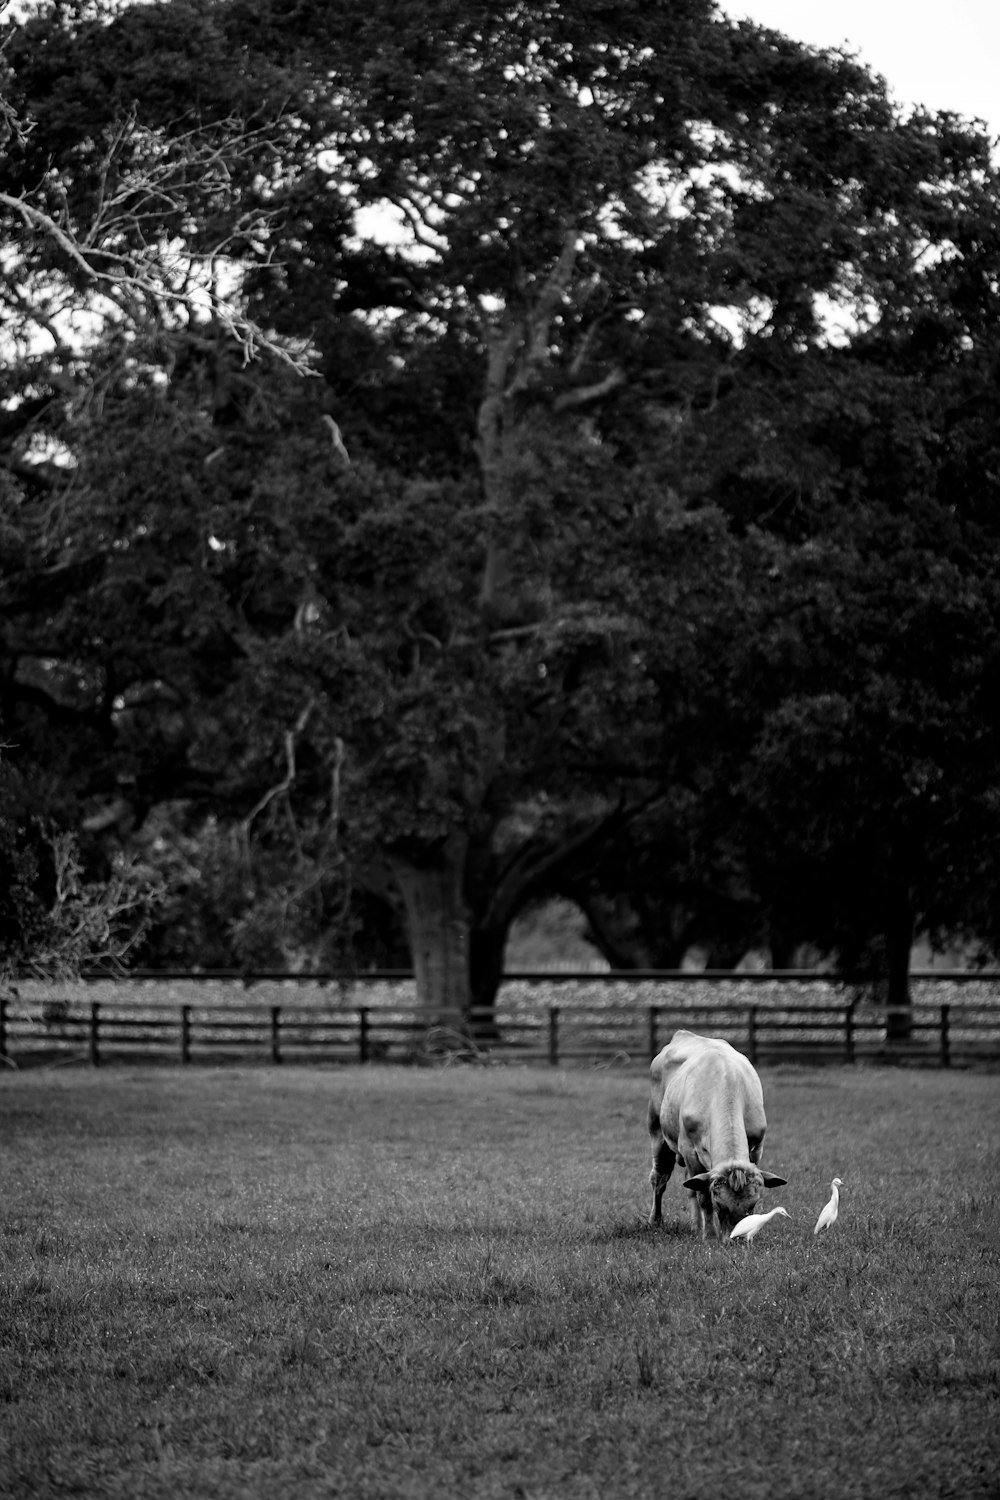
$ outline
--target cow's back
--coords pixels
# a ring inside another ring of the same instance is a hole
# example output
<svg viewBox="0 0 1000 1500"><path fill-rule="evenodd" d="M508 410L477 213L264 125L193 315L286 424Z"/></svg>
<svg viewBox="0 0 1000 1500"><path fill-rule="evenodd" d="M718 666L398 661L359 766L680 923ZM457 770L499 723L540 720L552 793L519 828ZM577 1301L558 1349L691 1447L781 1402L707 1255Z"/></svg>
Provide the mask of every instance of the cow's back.
<svg viewBox="0 0 1000 1500"><path fill-rule="evenodd" d="M760 1141L766 1128L761 1084L752 1064L723 1038L704 1037L681 1028L651 1063L651 1114L656 1111L664 1137L676 1151L686 1141L696 1141L705 1167L713 1165L712 1157L721 1160L735 1154L746 1155L747 1141Z"/></svg>

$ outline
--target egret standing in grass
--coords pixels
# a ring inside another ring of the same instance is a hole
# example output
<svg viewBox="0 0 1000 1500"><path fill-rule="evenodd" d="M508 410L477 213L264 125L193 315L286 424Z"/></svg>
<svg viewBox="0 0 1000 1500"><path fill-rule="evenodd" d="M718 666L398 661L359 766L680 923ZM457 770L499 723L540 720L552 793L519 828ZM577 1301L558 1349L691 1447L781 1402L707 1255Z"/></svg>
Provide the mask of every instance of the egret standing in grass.
<svg viewBox="0 0 1000 1500"><path fill-rule="evenodd" d="M741 1238L745 1240L748 1247L750 1242L767 1222L776 1215L781 1215L787 1218L791 1217L784 1208L779 1206L767 1212L747 1215L734 1226L730 1234L730 1240Z"/></svg>
<svg viewBox="0 0 1000 1500"><path fill-rule="evenodd" d="M832 1181L832 1193L830 1199L821 1212L814 1229L814 1235L818 1234L821 1230L829 1228L837 1220L839 1208L839 1188L843 1185L841 1179L835 1177Z"/></svg>

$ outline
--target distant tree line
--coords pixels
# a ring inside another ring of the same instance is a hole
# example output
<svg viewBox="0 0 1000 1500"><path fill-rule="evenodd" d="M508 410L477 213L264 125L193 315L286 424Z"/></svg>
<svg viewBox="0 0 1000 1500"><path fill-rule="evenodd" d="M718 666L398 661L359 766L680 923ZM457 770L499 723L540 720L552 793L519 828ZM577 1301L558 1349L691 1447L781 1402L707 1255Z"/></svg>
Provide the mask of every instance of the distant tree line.
<svg viewBox="0 0 1000 1500"><path fill-rule="evenodd" d="M511 924L530 904L559 895L581 907L596 945L616 966L673 966L695 941L724 964L757 945L781 965L805 944L904 1004L914 934L997 947L1000 885L1000 184L984 130L953 115L903 114L858 60L723 17L712 2L517 4L166 0L149 6L53 3L3 28L0 58L0 333L0 961L21 960L55 912L56 851L94 898L117 880L118 950L147 965L323 968L412 962L429 1013L493 1003Z"/></svg>

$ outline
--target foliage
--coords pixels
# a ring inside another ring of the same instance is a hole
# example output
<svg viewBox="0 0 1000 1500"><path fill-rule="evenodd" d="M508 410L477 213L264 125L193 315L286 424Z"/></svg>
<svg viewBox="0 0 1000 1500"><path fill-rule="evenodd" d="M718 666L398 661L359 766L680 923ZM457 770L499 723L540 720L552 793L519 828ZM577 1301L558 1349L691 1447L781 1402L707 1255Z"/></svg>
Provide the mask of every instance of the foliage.
<svg viewBox="0 0 1000 1500"><path fill-rule="evenodd" d="M743 777L758 875L770 857L790 885L812 867L810 885L823 906L811 918L827 925L811 933L857 962L857 947L892 933L892 904L901 904L905 948L909 948L914 928L955 931L978 886L996 880L991 852L997 833L993 788L996 744L992 704L998 659L999 605L989 551L974 565L951 554L941 532L918 538L909 517L895 520L870 508L856 520L851 548L842 532L837 545L804 544L774 583L777 659L784 692L769 708ZM817 878L822 862L829 864L826 879Z"/></svg>
<svg viewBox="0 0 1000 1500"><path fill-rule="evenodd" d="M7 328L47 327L51 348L22 355L4 378L8 455L2 492L5 713L90 822L122 803L127 837L167 820L166 865L187 838L215 868L218 922L197 944L300 964L340 951L363 898L401 907L427 1003L489 999L511 920L527 901L561 890L597 909L624 902L649 930L666 921L676 945L695 922L765 935L783 925L849 958L913 929L981 924L994 884L989 686L995 674L994 481L997 182L982 133L951 116L901 118L861 64L722 17L711 4L463 6L190 4L44 10L10 35L5 51L11 113L0 200L24 296L6 304ZM95 308L95 284L115 306L89 337L66 342L65 308ZM232 331L272 356L240 368ZM49 747L53 722L71 724L75 756ZM292 380L287 351L298 352L317 379Z"/></svg>
<svg viewBox="0 0 1000 1500"><path fill-rule="evenodd" d="M101 879L87 879L77 840L38 811L38 785L21 779L5 761L0 761L0 989L19 973L48 979L73 978L85 967L121 964L141 937L161 893L154 873L115 854Z"/></svg>
<svg viewBox="0 0 1000 1500"><path fill-rule="evenodd" d="M224 326L249 360L259 348L304 369L302 354L272 337L243 312L227 284L266 252L269 210L245 197L245 189L275 157L275 137L247 123L248 95L221 112L190 114L196 76L224 44L202 8L184 5L185 31L162 25L162 7L145 7L126 30L125 58L111 45L116 5L90 5L42 6L0 32L0 229L6 257L0 316L5 341L17 350L20 374L57 382L66 396L84 371L81 354L93 342L156 342L164 326L198 324L207 314ZM170 107L178 111L171 117L151 117L151 111ZM38 396L29 380L25 399ZM169 36L167 56L157 49ZM96 111L89 95L102 100Z"/></svg>

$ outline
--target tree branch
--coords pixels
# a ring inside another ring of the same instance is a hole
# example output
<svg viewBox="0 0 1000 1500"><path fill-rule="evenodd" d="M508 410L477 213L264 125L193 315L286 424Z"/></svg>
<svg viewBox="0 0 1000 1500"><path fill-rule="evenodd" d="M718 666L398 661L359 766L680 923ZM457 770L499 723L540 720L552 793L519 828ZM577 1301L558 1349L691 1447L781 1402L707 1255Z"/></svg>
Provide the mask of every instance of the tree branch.
<svg viewBox="0 0 1000 1500"><path fill-rule="evenodd" d="M270 334L235 306L233 298L220 291L216 269L221 260L238 269L245 261L237 243L257 241L258 259L271 260L264 246L273 215L262 209L236 214L233 172L237 163L251 164L250 150L262 133L244 131L236 119L223 122L221 139L209 139L197 129L171 136L140 128L133 113L116 124L101 162L96 197L87 227L74 233L65 207L61 219L27 196L0 191L0 206L19 218L29 234L43 236L54 248L67 274L82 278L133 323L137 320L135 302L144 303L162 323L165 308L182 309L193 322L207 310L242 347L247 362L263 349L302 373L312 373L304 345L294 346ZM192 193L216 195L233 214L224 232L206 249L195 249L187 242L184 225L193 211ZM127 165L108 188L125 152L135 148L142 161L138 166ZM51 316L43 314L38 323L52 334ZM50 191L62 186L50 173ZM18 303L25 313L23 294Z"/></svg>
<svg viewBox="0 0 1000 1500"><path fill-rule="evenodd" d="M577 408L600 400L627 383L628 377L623 369L616 367L599 380L585 386L571 387L559 393L553 400L553 410L559 412Z"/></svg>
<svg viewBox="0 0 1000 1500"><path fill-rule="evenodd" d="M509 921L528 897L541 891L554 875L590 845L601 838L609 826L622 812L622 803L620 798L615 806L578 832L552 847L546 847L539 852L536 844L527 844L517 852L499 879L489 904L486 925Z"/></svg>
<svg viewBox="0 0 1000 1500"><path fill-rule="evenodd" d="M530 332L527 351L527 363L529 371L546 362L550 345L552 322L567 293L571 280L576 259L578 234L575 228L570 228L565 233L560 254L548 275L538 296L534 313L529 320Z"/></svg>
<svg viewBox="0 0 1000 1500"><path fill-rule="evenodd" d="M284 741L286 765L285 774L280 781L266 791L254 806L243 821L244 836L248 839L251 827L257 816L277 797L288 790L296 779L296 760L295 749L298 736L304 731L315 705L314 699L310 699L299 715L292 729L285 732Z"/></svg>

